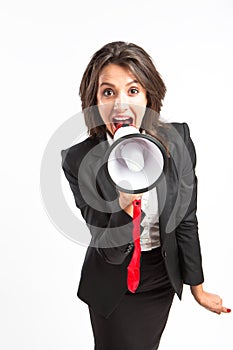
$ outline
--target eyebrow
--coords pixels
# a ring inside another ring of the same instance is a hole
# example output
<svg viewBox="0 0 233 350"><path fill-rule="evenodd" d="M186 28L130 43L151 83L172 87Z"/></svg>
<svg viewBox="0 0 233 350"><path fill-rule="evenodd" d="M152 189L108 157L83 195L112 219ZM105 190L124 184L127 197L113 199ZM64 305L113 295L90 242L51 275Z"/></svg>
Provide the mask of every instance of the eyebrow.
<svg viewBox="0 0 233 350"><path fill-rule="evenodd" d="M103 87L101 86L106 85L110 86L115 87L115 85L111 83L106 82L102 82L99 87ZM132 80L134 81L131 81L125 85L128 86L134 83L140 84L139 83L137 80Z"/></svg>

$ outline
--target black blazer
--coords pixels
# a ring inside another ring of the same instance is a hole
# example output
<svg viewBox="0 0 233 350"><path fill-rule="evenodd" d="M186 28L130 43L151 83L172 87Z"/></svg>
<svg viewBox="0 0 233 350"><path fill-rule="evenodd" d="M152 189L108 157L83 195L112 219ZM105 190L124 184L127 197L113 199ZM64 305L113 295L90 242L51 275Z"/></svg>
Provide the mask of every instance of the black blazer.
<svg viewBox="0 0 233 350"><path fill-rule="evenodd" d="M92 237L90 244L87 250L83 266L77 296L102 315L108 317L120 301L127 289L127 268L133 252L132 233L132 218L121 209L117 201L118 196L117 191L106 175L103 163L104 156L109 146L106 138L88 138L82 142L62 151L62 167L72 190L76 205L80 210L90 230ZM166 172L157 186L159 213L159 222L162 254L170 281L180 299L182 294L183 284L196 285L200 284L204 281L196 215L197 189L197 181L195 173L196 156L194 146L190 137L188 125L184 123L171 123L164 131L168 140L170 155L168 159Z"/></svg>

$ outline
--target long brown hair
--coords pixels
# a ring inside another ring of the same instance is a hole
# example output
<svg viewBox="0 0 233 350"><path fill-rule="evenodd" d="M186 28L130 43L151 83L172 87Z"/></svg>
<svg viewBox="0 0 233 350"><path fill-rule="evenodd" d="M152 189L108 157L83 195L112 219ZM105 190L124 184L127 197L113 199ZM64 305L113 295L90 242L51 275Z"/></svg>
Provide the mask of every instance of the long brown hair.
<svg viewBox="0 0 233 350"><path fill-rule="evenodd" d="M159 73L155 67L149 55L140 47L132 43L128 43L119 41L109 43L104 46L93 55L83 75L80 86L80 94L86 125L91 136L101 136L106 132L106 128L99 114L97 106L97 94L100 71L107 65L113 63L127 68L136 78L145 89L147 94L147 111L143 119L142 127L151 133L153 129L158 130L165 126L159 119L159 115L164 97L166 92L166 87Z"/></svg>

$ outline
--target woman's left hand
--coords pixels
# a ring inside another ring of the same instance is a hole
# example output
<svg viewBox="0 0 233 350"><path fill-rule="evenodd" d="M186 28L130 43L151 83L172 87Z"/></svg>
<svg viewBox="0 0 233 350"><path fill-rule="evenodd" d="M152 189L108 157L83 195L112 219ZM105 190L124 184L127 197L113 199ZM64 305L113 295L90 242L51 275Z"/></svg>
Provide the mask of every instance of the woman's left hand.
<svg viewBox="0 0 233 350"><path fill-rule="evenodd" d="M231 312L231 309L227 308L222 305L222 300L220 296L204 291L202 285L198 285L196 286L191 286L191 291L195 299L200 305L213 312L218 314Z"/></svg>

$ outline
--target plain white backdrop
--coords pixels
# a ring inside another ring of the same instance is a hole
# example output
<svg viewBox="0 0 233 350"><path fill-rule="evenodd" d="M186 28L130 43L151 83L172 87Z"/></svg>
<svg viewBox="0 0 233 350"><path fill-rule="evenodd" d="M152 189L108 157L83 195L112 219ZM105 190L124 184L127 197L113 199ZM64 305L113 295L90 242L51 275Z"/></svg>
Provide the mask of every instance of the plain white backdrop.
<svg viewBox="0 0 233 350"><path fill-rule="evenodd" d="M199 181L198 214L204 266L206 290L221 295L226 307L233 308L232 253L233 234L232 223L233 176L232 145L233 47L232 43L233 25L233 3L229 0L212 0L114 1L47 1L12 0L1 2L0 15L1 55L0 73L1 119L1 183L0 308L0 347L5 350L15 349L26 350L55 350L93 349L93 342L87 306L76 297L81 268L86 249L63 236L51 222L44 209L40 192L40 168L44 150L51 136L59 126L80 110L78 91L82 74L93 53L106 43L117 40L130 41L142 46L152 57L167 86L167 92L162 113L163 118L169 121L188 122L197 153L197 173ZM180 349L233 350L232 336L233 322L232 314L218 316L202 308L195 302L186 285L181 303L176 297L160 346L161 350Z"/></svg>

